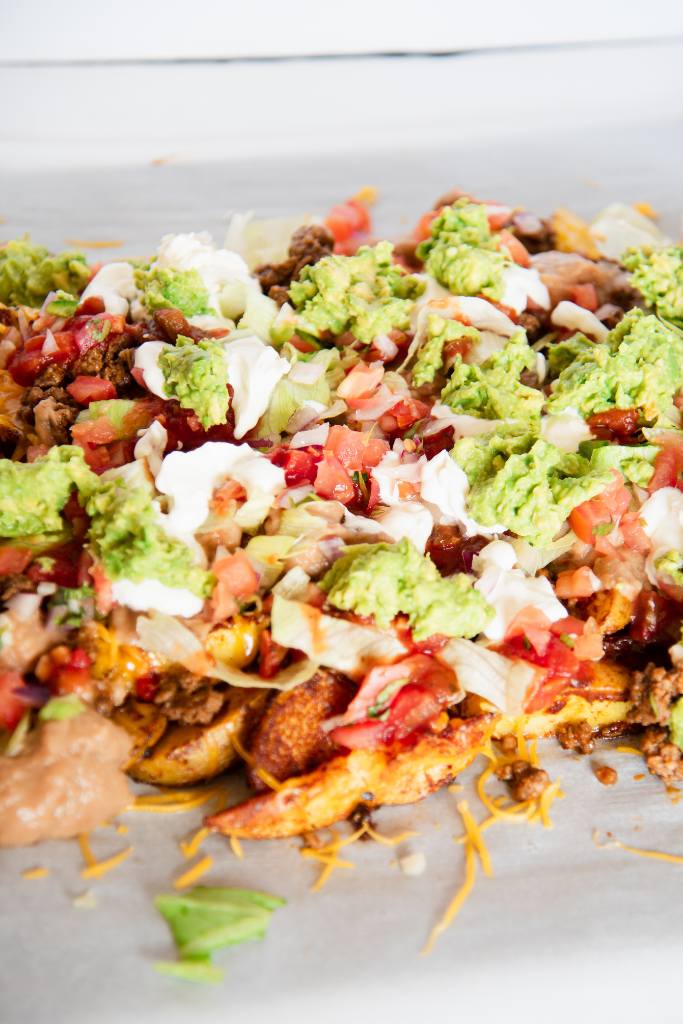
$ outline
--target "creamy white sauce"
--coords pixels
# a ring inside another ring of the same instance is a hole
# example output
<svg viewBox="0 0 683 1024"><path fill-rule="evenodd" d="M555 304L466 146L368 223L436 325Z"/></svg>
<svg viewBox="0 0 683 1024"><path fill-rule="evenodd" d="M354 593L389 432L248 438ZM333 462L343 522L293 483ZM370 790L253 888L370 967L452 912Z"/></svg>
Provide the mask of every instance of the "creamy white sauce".
<svg viewBox="0 0 683 1024"><path fill-rule="evenodd" d="M671 551L683 552L683 493L676 488L665 487L658 490L646 500L640 509L639 515L644 531L652 543L652 550L646 561L646 572L651 583L657 584L657 572L654 564L664 555Z"/></svg>
<svg viewBox="0 0 683 1024"><path fill-rule="evenodd" d="M265 456L246 445L237 445L227 442L208 442L193 451L169 453L164 459L156 481L157 489L170 499L170 508L164 519L167 532L182 539L194 534L208 518L210 501L215 489L226 480L235 480L246 490L247 500L235 515L235 522L244 528L253 528L260 524L266 516L276 497L285 487L284 471L270 462Z"/></svg>
<svg viewBox="0 0 683 1024"><path fill-rule="evenodd" d="M200 276L209 296L209 304L218 314L222 314L221 301L221 292L233 283L241 283L253 287L259 287L251 276L243 258L238 254L225 249L215 247L209 234L203 233L166 234L161 240L152 269L168 269L182 271L195 270ZM235 310L231 308L230 313L234 314ZM244 297L246 302L246 291Z"/></svg>
<svg viewBox="0 0 683 1024"><path fill-rule="evenodd" d="M142 344L135 350L134 363L134 368L141 371L145 385L150 392L166 401L169 397L165 389L165 382L163 373L159 365L159 359L164 351L174 350L174 346L168 343L159 341L149 341Z"/></svg>
<svg viewBox="0 0 683 1024"><path fill-rule="evenodd" d="M537 305L544 309L550 308L550 300L549 293L537 270L523 267L514 263L503 270L503 294L501 300L502 304L512 309L518 314L524 311L527 307L530 299Z"/></svg>
<svg viewBox="0 0 683 1024"><path fill-rule="evenodd" d="M153 610L161 613L188 618L198 614L202 609L204 600L187 589L169 587L156 580L150 579L138 582L122 579L112 583L112 594L114 601L131 609L140 612Z"/></svg>
<svg viewBox="0 0 683 1024"><path fill-rule="evenodd" d="M273 347L265 344L255 336L251 335L226 341L223 345L227 368L227 379L233 390L232 406L235 414L235 436L238 440L254 427L266 410L275 387L290 369L289 361L279 356Z"/></svg>
<svg viewBox="0 0 683 1024"><path fill-rule="evenodd" d="M134 457L138 460L145 459L153 476L157 475L160 469L168 439L167 429L156 419L151 425L142 432L134 448Z"/></svg>
<svg viewBox="0 0 683 1024"><path fill-rule="evenodd" d="M131 301L135 298L137 291L134 278L134 272L132 264L122 261L105 264L95 275L86 287L81 296L81 302L90 297L98 297L103 300L106 312L115 315L127 315Z"/></svg>
<svg viewBox="0 0 683 1024"><path fill-rule="evenodd" d="M594 313L575 303L564 299L556 306L551 315L551 320L554 325L570 330L583 333L599 341L603 341L608 334L608 330Z"/></svg>
<svg viewBox="0 0 683 1024"><path fill-rule="evenodd" d="M381 528L382 532L396 541L407 538L423 553L433 528L433 519L429 510L419 502L411 501L397 503L391 507L377 515L375 521Z"/></svg>
<svg viewBox="0 0 683 1024"><path fill-rule="evenodd" d="M430 509L437 523L448 525L459 525L468 537L477 534L488 536L504 531L504 527L500 525L484 526L475 521L466 511L466 498L470 487L466 474L447 452L443 451L430 460L423 459L420 493L422 499Z"/></svg>
<svg viewBox="0 0 683 1024"><path fill-rule="evenodd" d="M474 586L494 609L495 615L485 626L483 633L489 640L499 641L504 638L510 625L519 612L532 606L542 612L553 622L566 617L566 609L555 596L552 586L545 577L528 577L520 569L515 568L516 554L512 545L503 541L495 541L483 548L474 562L475 571L482 573Z"/></svg>

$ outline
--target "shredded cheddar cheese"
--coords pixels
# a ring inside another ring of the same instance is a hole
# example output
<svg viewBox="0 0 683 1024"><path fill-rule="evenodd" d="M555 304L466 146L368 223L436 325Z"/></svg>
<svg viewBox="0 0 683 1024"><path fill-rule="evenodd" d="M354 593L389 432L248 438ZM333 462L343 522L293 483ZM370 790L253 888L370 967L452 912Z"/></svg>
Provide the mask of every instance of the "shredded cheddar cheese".
<svg viewBox="0 0 683 1024"><path fill-rule="evenodd" d="M27 869L22 872L22 877L26 880L35 880L44 878L49 876L50 870L45 867L39 866L31 869Z"/></svg>
<svg viewBox="0 0 683 1024"><path fill-rule="evenodd" d="M244 859L244 854L242 846L237 836L231 835L229 838L231 849L236 858L241 860Z"/></svg>
<svg viewBox="0 0 683 1024"><path fill-rule="evenodd" d="M81 871L81 877L85 879L96 878L100 878L116 867L128 858L133 851L133 847L129 846L118 853L102 861L96 862Z"/></svg>
<svg viewBox="0 0 683 1024"><path fill-rule="evenodd" d="M181 851L186 859L190 859L195 856L204 840L209 836L209 830L205 827L201 827L189 840L181 841L180 846Z"/></svg>
<svg viewBox="0 0 683 1024"><path fill-rule="evenodd" d="M468 840L465 845L465 880L453 898L440 920L436 923L429 936L422 952L425 956L430 953L440 935L447 930L461 909L473 888L476 876L476 866L473 843Z"/></svg>
<svg viewBox="0 0 683 1024"><path fill-rule="evenodd" d="M252 755L246 750L234 731L231 734L231 741L237 753L262 781L272 790L276 791L282 788L282 784L276 779L266 770L257 765Z"/></svg>
<svg viewBox="0 0 683 1024"><path fill-rule="evenodd" d="M478 855L483 871L487 877L492 877L493 871L489 852L483 839L480 828L474 819L470 811L466 800L462 800L457 803L457 809L462 819L466 832L467 839Z"/></svg>
<svg viewBox="0 0 683 1024"><path fill-rule="evenodd" d="M674 854L661 851L644 849L636 847L626 844L615 838L611 838L605 842L600 842L600 837L599 833L596 829L593 833L593 840L598 849L605 850L605 849L616 848L646 858L659 860L671 863L683 864L683 855Z"/></svg>
<svg viewBox="0 0 683 1024"><path fill-rule="evenodd" d="M67 244L80 248L98 249L118 248L124 245L123 239L101 240L91 240L75 238L66 239Z"/></svg>
<svg viewBox="0 0 683 1024"><path fill-rule="evenodd" d="M92 867L97 863L96 859L91 849L88 834L85 833L78 836L78 841L83 859L87 867Z"/></svg>
<svg viewBox="0 0 683 1024"><path fill-rule="evenodd" d="M178 890L183 889L191 885L206 873L212 867L214 862L212 857L207 855L192 866L177 878L173 881L173 887Z"/></svg>
<svg viewBox="0 0 683 1024"><path fill-rule="evenodd" d="M620 753L629 754L635 756L642 757L642 750L628 745L617 745L615 749Z"/></svg>
<svg viewBox="0 0 683 1024"><path fill-rule="evenodd" d="M365 824L365 833L375 841L383 845L392 846L396 846L405 841L420 834L415 831L408 830L393 836L387 836L379 832L367 823Z"/></svg>
<svg viewBox="0 0 683 1024"><path fill-rule="evenodd" d="M146 794L136 797L131 805L126 810L154 813L180 813L197 808L215 797L224 794L224 784L201 789L187 790L179 790L169 793L160 793Z"/></svg>

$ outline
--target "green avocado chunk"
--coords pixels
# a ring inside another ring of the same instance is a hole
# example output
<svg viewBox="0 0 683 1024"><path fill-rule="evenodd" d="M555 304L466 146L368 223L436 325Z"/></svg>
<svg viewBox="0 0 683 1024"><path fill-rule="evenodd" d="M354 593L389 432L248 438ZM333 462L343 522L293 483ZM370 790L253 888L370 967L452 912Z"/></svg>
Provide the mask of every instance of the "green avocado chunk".
<svg viewBox="0 0 683 1024"><path fill-rule="evenodd" d="M22 463L7 459L0 460L0 538L13 538L31 535L59 533L63 528L61 512L73 490L78 489L81 494L89 494L97 483L97 478L85 463L82 449L74 446L54 446L45 456L29 463Z"/></svg>
<svg viewBox="0 0 683 1024"><path fill-rule="evenodd" d="M492 609L464 573L444 579L429 557L421 554L410 540L404 539L395 544L376 544L340 557L326 575L320 585L328 593L328 601L337 608L364 616L372 616L378 626L385 628L401 613L407 616L414 638L418 642L436 634L452 637L471 637L480 632L492 614Z"/></svg>
<svg viewBox="0 0 683 1024"><path fill-rule="evenodd" d="M0 247L0 301L8 304L40 307L49 293L53 291L76 295L83 291L90 277L90 269L83 253L66 251L58 254L52 254L43 246L35 245L26 237L13 240Z"/></svg>
<svg viewBox="0 0 683 1024"><path fill-rule="evenodd" d="M675 245L660 249L646 248L631 248L622 255L621 262L631 273L631 284L640 292L648 306L656 311L659 316L678 323L683 328L683 246Z"/></svg>
<svg viewBox="0 0 683 1024"><path fill-rule="evenodd" d="M220 342L205 338L196 343L190 338L180 335L176 339L175 348L166 348L159 357L159 366L163 374L166 395L177 399L182 407L193 410L205 429L226 422L229 405L229 395L227 387L227 364L223 347Z"/></svg>

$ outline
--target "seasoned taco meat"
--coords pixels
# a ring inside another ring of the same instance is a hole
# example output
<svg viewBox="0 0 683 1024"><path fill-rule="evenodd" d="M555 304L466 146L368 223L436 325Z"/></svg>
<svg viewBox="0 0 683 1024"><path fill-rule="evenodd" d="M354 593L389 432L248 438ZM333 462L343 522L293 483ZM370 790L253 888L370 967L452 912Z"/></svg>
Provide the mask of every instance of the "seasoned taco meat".
<svg viewBox="0 0 683 1024"><path fill-rule="evenodd" d="M314 264L324 257L333 254L334 240L327 228L319 224L300 226L293 234L290 243L287 259L279 264L268 264L258 268L255 272L264 293L281 305L287 300L287 290L304 266Z"/></svg>

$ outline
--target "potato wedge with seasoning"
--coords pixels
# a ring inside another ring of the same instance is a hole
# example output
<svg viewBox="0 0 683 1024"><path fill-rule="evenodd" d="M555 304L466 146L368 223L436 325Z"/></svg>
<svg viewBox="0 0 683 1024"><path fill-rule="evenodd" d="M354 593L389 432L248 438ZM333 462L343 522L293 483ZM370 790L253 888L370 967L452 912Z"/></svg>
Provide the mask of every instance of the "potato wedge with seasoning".
<svg viewBox="0 0 683 1024"><path fill-rule="evenodd" d="M441 734L423 734L413 746L374 750L359 749L334 757L308 774L287 780L278 790L259 795L207 818L206 826L227 835L248 839L268 839L294 836L328 826L349 816L360 802L370 807L415 802L444 785L471 763L491 734L495 717L485 715L467 720L453 720Z"/></svg>
<svg viewBox="0 0 683 1024"><path fill-rule="evenodd" d="M182 786L211 779L229 768L239 758L231 739L235 734L242 743L249 729L264 708L269 696L268 691L231 689L226 696L226 703L216 717L207 725L170 725L156 744L128 768L129 774L138 781L165 786Z"/></svg>
<svg viewBox="0 0 683 1024"><path fill-rule="evenodd" d="M154 704L133 700L127 702L123 707L115 709L111 714L111 718L114 723L125 730L133 739L133 746L129 760L125 767L127 771L138 761L159 741L166 730L168 723L166 716Z"/></svg>

